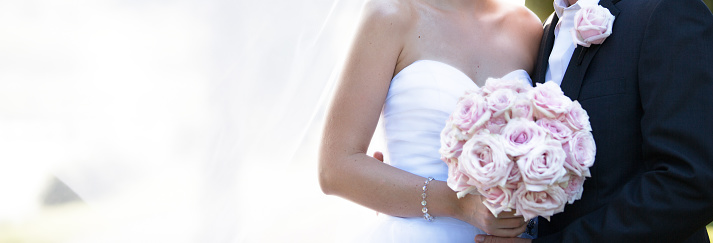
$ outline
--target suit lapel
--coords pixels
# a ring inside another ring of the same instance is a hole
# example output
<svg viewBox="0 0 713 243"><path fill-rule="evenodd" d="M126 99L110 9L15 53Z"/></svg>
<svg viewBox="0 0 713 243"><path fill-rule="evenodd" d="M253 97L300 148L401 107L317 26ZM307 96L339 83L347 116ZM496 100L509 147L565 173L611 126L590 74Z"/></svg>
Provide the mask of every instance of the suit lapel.
<svg viewBox="0 0 713 243"><path fill-rule="evenodd" d="M602 45L591 45L589 48L577 45L577 46L569 63L562 82L561 87L565 95L569 97L573 100L577 100L579 95L583 80L587 70L592 60ZM611 0L600 0L599 4L608 9L615 17L619 15L619 10L614 5ZM606 41L602 44L606 45Z"/></svg>
<svg viewBox="0 0 713 243"><path fill-rule="evenodd" d="M553 13L548 19L545 23L543 36L542 37L536 65L534 81L537 83L543 83L547 80L545 80L548 67L548 60L553 48L555 38L554 33L555 28L558 21L558 17Z"/></svg>

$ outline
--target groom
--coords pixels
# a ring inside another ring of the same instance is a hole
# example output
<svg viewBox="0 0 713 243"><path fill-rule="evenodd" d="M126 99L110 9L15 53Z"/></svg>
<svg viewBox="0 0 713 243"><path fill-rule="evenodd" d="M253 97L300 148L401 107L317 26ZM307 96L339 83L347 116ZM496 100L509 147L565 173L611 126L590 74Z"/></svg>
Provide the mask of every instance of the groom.
<svg viewBox="0 0 713 243"><path fill-rule="evenodd" d="M563 92L573 100L578 100L589 115L597 148L596 161L591 170L592 177L586 180L581 200L567 206L564 212L551 216L551 222L539 217L538 238L532 242L709 242L705 227L713 218L713 16L700 0L600 0L598 4L609 10L615 18L611 35L601 43L585 47L574 42L571 32L575 13L586 0L555 0L555 13L546 21L534 81L540 83L550 80L560 84ZM506 242L529 241L522 239L507 239L481 235L475 238L479 242Z"/></svg>

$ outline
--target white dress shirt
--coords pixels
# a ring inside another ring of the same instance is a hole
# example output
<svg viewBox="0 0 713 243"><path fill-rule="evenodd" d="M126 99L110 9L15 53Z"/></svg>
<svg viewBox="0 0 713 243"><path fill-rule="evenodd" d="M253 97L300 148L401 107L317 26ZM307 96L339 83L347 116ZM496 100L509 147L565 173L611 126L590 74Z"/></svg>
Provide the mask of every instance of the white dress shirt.
<svg viewBox="0 0 713 243"><path fill-rule="evenodd" d="M548 60L548 68L546 74L546 81L552 81L560 85L561 85L564 75L576 46L572 40L571 31L574 27L574 18L577 11L581 8L578 2L570 6L568 6L567 0L554 0L554 5L555 13L559 19L554 31L555 36L555 40L553 48Z"/></svg>

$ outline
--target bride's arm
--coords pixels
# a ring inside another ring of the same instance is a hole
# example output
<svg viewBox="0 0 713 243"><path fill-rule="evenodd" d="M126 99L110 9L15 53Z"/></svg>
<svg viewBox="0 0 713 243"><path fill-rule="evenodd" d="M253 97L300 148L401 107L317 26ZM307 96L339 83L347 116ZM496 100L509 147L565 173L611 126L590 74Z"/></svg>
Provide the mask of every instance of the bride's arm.
<svg viewBox="0 0 713 243"><path fill-rule="evenodd" d="M383 163L367 155L366 152L378 121L402 47L412 20L407 8L382 1L370 1L365 8L364 15L342 74L334 97L328 111L321 143L319 165L319 179L321 187L325 194L340 196L364 206L389 215L405 217L422 217L421 196L425 178L407 172ZM435 217L454 217L470 223L491 234L506 236L514 236L524 231L523 218L501 213L501 219L495 219L480 201L479 196L470 196L459 200L454 192L442 181L433 181L428 185L427 198L429 213Z"/></svg>
<svg viewBox="0 0 713 243"><path fill-rule="evenodd" d="M394 216L415 217L421 216L420 195L425 179L388 165L366 155L366 152L378 121L404 40L409 24L409 19L402 7L390 5L381 1L371 1L365 6L364 15L327 114L320 151L319 169L321 189L327 194L340 196L380 212ZM453 215L457 207L454 200L449 200L449 194L442 183L430 183L428 190L429 213L438 216L448 216Z"/></svg>

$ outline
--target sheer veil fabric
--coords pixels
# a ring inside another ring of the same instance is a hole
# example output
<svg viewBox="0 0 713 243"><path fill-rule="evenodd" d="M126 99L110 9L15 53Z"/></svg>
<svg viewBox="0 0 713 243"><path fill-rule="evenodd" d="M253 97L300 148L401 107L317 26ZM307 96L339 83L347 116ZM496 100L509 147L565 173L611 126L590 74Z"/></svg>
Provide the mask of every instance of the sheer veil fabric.
<svg viewBox="0 0 713 243"><path fill-rule="evenodd" d="M356 26L364 0L337 1L317 0L298 1L164 0L76 0L64 1L34 0L18 1L0 0L0 189L3 205L0 209L0 240L67 242L333 242L350 234L374 212L340 198L321 195L317 181L317 151L324 112ZM371 150L383 150L383 140L377 132Z"/></svg>

